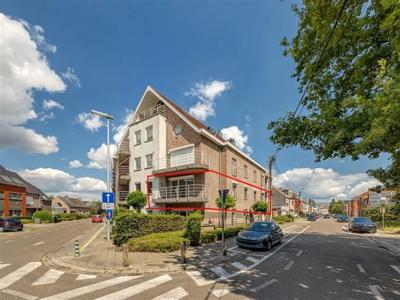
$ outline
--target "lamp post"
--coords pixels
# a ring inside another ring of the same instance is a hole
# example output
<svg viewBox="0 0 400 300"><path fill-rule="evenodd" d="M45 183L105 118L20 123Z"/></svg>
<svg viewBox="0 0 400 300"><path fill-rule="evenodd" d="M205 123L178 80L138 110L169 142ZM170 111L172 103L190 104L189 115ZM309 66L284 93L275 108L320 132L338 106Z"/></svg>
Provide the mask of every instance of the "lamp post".
<svg viewBox="0 0 400 300"><path fill-rule="evenodd" d="M95 110L91 110L92 114L106 119L107 121L107 192L111 192L110 173L110 139L109 141L110 133L110 122L113 118L113 116L109 114L101 112ZM108 242L111 238L110 221L110 220L107 219L107 238Z"/></svg>
<svg viewBox="0 0 400 300"><path fill-rule="evenodd" d="M386 211L386 207L385 204L387 204L386 199L387 198L383 196L382 198L381 196L382 204L384 204L380 207L380 211L382 216L382 231L384 231L384 216Z"/></svg>

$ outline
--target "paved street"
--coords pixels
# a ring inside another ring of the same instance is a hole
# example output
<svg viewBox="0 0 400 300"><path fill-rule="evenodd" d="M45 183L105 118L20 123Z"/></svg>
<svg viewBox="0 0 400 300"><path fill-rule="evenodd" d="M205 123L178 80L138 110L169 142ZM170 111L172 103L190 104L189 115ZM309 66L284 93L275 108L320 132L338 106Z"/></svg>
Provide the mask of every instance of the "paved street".
<svg viewBox="0 0 400 300"><path fill-rule="evenodd" d="M86 231L89 233L98 231L100 224L92 224L87 220L57 224L52 227L31 232L1 234L0 271L0 299L7 299L188 299L378 299L398 299L400 295L400 262L383 249L379 248L367 236L350 234L343 231L342 225L330 220L321 219L315 222L292 225L285 230L285 244L269 252L244 250L239 248L230 248L230 254L238 258L228 265L211 265L208 270L192 269L182 273L154 274L139 276L113 276L105 274L95 275L50 269L41 263L41 256Z"/></svg>

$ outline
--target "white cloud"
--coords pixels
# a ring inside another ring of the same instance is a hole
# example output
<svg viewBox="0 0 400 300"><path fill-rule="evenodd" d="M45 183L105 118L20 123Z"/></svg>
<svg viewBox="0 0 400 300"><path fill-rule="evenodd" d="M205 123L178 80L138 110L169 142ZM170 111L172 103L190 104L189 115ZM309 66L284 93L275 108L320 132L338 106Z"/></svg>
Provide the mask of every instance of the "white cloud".
<svg viewBox="0 0 400 300"><path fill-rule="evenodd" d="M347 200L365 191L369 188L373 187L379 184L377 180L370 177L364 173L359 173L343 175L336 172L332 169L318 168L295 168L278 175L274 180L275 185L283 187L288 187L288 183L297 192L301 189L304 196L320 201L327 201L333 198Z"/></svg>
<svg viewBox="0 0 400 300"><path fill-rule="evenodd" d="M38 120L43 122L49 119L55 119L55 116L53 112L51 112L48 114L47 114L43 112L39 113L37 121Z"/></svg>
<svg viewBox="0 0 400 300"><path fill-rule="evenodd" d="M36 185L46 193L53 195L67 195L80 197L84 200L99 200L101 196L100 193L106 190L106 184L102 180L90 177L75 177L68 173L61 170L49 168L40 168L32 170L25 170L18 173L25 179L35 185Z"/></svg>
<svg viewBox="0 0 400 300"><path fill-rule="evenodd" d="M69 162L69 168L79 168L83 166L83 164L78 160L73 160Z"/></svg>
<svg viewBox="0 0 400 300"><path fill-rule="evenodd" d="M250 127L251 117L249 114L246 114L245 117L246 124L245 125L246 127Z"/></svg>
<svg viewBox="0 0 400 300"><path fill-rule="evenodd" d="M87 166L88 168L103 169L107 168L107 146L104 142L99 148L90 148L89 152L87 153L87 157L88 157L90 161L88 165ZM115 152L116 148L116 144L111 144L110 147L110 155L111 155Z"/></svg>
<svg viewBox="0 0 400 300"><path fill-rule="evenodd" d="M124 133L126 128L127 127L132 115L133 111L126 108L122 123L114 127L113 129L116 133L114 134L113 139L116 144L118 144Z"/></svg>
<svg viewBox="0 0 400 300"><path fill-rule="evenodd" d="M50 99L46 99L48 100L44 100L42 104L43 109L48 111L49 110L54 109L58 109L63 110L64 108L64 106L54 100Z"/></svg>
<svg viewBox="0 0 400 300"><path fill-rule="evenodd" d="M90 113L80 113L77 118L77 121L81 124L87 129L93 132L95 131L99 131L97 130L105 124L103 122L98 115L94 115Z"/></svg>
<svg viewBox="0 0 400 300"><path fill-rule="evenodd" d="M61 92L65 90L66 86L60 77L50 68L45 55L39 50L56 52L56 48L47 43L43 36L44 29L39 26L31 26L26 22L22 20L14 20L0 12L0 28L2 28L0 42L0 107L0 125L2 129L0 132L0 148L13 147L17 147L27 152L46 154L58 151L57 140L54 136L43 136L36 132L23 126L27 121L38 117L33 108L33 90L41 90L49 92ZM9 133L13 132L14 136Z"/></svg>
<svg viewBox="0 0 400 300"><path fill-rule="evenodd" d="M189 109L189 113L198 119L204 121L211 116L215 116L215 99L221 95L225 91L231 89L232 85L230 81L222 81L214 80L206 83L201 82L197 83L187 92L185 92L185 96L192 96L198 98L199 100L196 104Z"/></svg>
<svg viewBox="0 0 400 300"><path fill-rule="evenodd" d="M221 134L224 139L229 140L227 141L233 140L235 146L239 148L240 150L244 151L249 154L251 154L253 150L252 149L247 143L248 143L248 136L244 134L245 133L236 126L230 126L232 127L228 127L221 130Z"/></svg>
<svg viewBox="0 0 400 300"><path fill-rule="evenodd" d="M73 68L68 67L66 71L61 74L63 78L70 82L75 83L80 89L81 87L80 81Z"/></svg>

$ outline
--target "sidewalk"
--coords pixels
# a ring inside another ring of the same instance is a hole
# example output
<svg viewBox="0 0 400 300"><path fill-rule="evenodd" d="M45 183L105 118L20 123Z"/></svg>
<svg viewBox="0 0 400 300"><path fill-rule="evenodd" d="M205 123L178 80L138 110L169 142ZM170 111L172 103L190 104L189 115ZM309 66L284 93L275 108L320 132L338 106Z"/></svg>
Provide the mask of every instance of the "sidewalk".
<svg viewBox="0 0 400 300"><path fill-rule="evenodd" d="M165 253L133 252L129 252L129 260L130 266L125 268L122 265L122 250L106 239L106 230L104 226L102 229L77 237L79 241L81 250L79 258L74 256L74 240L67 243L53 252L46 255L43 259L44 263L53 267L58 268L82 272L96 273L123 274L160 273L179 272L188 268L192 269L193 267L200 268L206 264L214 264L227 263L234 258L237 259L241 254L234 251L229 251L227 256L222 256L222 246L221 242L206 245L187 249L187 264L182 264L180 251ZM231 238L226 240L228 249L236 246L235 238ZM283 228L295 225L302 225L304 221L300 220L299 221L282 225Z"/></svg>

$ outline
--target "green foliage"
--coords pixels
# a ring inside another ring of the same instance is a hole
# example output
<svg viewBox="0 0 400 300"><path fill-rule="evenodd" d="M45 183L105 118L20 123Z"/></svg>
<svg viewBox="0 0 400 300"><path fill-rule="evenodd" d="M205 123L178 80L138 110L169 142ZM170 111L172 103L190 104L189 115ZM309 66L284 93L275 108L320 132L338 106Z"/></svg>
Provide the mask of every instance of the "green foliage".
<svg viewBox="0 0 400 300"><path fill-rule="evenodd" d="M215 231L205 231L207 232L202 232L200 238L201 244L205 244L212 243L217 241L218 237Z"/></svg>
<svg viewBox="0 0 400 300"><path fill-rule="evenodd" d="M348 1L330 41L321 58L321 53L344 2L331 0L317 1L304 1L302 5L294 5L293 9L299 20L297 32L292 41L283 38L282 44L285 48L284 54L292 57L297 65L293 75L298 81L300 91L305 93L303 114L290 113L276 121L271 122L268 127L273 130L272 141L282 147L289 146L298 146L306 150L314 151L317 161L336 157L340 158L349 157L354 160L366 155L374 160L384 153L389 154L391 161L387 167L368 171L386 187L400 191L400 106L400 41L399 37L400 27L400 0ZM397 199L397 212L400 213L400 194Z"/></svg>
<svg viewBox="0 0 400 300"><path fill-rule="evenodd" d="M183 235L184 235L183 231L175 231L173 232L157 233L146 235L142 237L133 238L129 239L128 243L128 247L129 251L144 252L170 252L175 251L179 249L182 242L189 242Z"/></svg>
<svg viewBox="0 0 400 300"><path fill-rule="evenodd" d="M256 212L267 212L268 210L268 206L266 202L264 201L258 201L256 202L252 205L252 209Z"/></svg>
<svg viewBox="0 0 400 300"><path fill-rule="evenodd" d="M201 224L203 217L199 212L195 212L191 214L190 214L188 218L186 230L186 236L189 240L192 246L196 246L200 244Z"/></svg>
<svg viewBox="0 0 400 300"><path fill-rule="evenodd" d="M363 210L363 216L365 216L371 218L371 220L375 222L383 220L382 219L382 215L380 211L380 208L376 207L378 208L370 208ZM385 221L400 221L400 217L397 213L396 208L395 206L387 206L385 216L384 214Z"/></svg>
<svg viewBox="0 0 400 300"><path fill-rule="evenodd" d="M222 239L222 231L221 227L211 231L208 231L201 233L201 242L204 243L211 243ZM249 225L242 225L244 226L240 226L232 228L225 228L224 233L225 238L228 238L237 236L240 231L244 230L249 228Z"/></svg>
<svg viewBox="0 0 400 300"><path fill-rule="evenodd" d="M235 199L232 195L228 194L225 200L225 203L224 208L227 209L234 208L236 204L236 200ZM218 208L222 208L222 200L219 196L215 201L216 205Z"/></svg>
<svg viewBox="0 0 400 300"><path fill-rule="evenodd" d="M289 214L288 215L278 216L273 216L273 220L279 224L281 225L282 224L289 223L294 221L294 216L293 216Z"/></svg>
<svg viewBox="0 0 400 300"><path fill-rule="evenodd" d="M33 213L32 218L33 219L38 218L42 221L46 221L51 222L52 220L52 216L51 212L46 210L41 210L43 211L37 211Z"/></svg>
<svg viewBox="0 0 400 300"><path fill-rule="evenodd" d="M147 234L180 230L184 230L186 223L184 217L175 214L167 215L152 215L133 213L129 213L121 214L115 218L116 224L113 229L113 240L114 244L120 246L131 238L143 236Z"/></svg>
<svg viewBox="0 0 400 300"><path fill-rule="evenodd" d="M92 203L90 209L90 214L93 215L101 214L102 212L102 202L100 201L95 201L97 202Z"/></svg>
<svg viewBox="0 0 400 300"><path fill-rule="evenodd" d="M139 191L134 191L130 193L129 193L126 199L126 201L128 205L133 207L137 212L140 212L145 206L147 202L147 200L146 196L143 192Z"/></svg>
<svg viewBox="0 0 400 300"><path fill-rule="evenodd" d="M332 199L330 204L329 205L329 210L328 208L329 213L334 214L344 214L344 210L343 212L344 206L344 202L341 200L336 201L335 199Z"/></svg>

